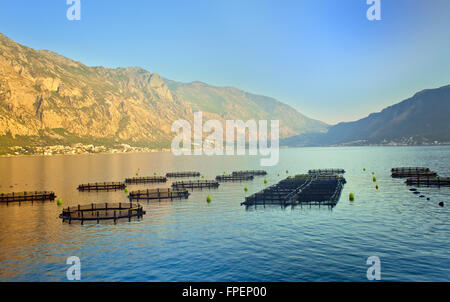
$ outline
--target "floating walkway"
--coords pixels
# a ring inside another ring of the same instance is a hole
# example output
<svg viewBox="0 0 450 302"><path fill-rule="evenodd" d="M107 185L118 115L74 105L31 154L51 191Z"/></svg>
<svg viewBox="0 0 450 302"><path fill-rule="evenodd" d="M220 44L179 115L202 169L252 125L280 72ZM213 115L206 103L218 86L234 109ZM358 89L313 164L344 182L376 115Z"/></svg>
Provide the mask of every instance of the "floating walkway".
<svg viewBox="0 0 450 302"><path fill-rule="evenodd" d="M235 175L231 174L233 175L220 175L216 177L216 181L223 182L231 182L246 181L250 181L254 179L254 177L253 175L245 174Z"/></svg>
<svg viewBox="0 0 450 302"><path fill-rule="evenodd" d="M32 201L30 202L39 201L53 201L56 197L55 193L53 192L49 192L45 191L41 192L36 191L34 192L21 192L5 193L7 194L1 193L0 196L0 202L4 203L21 202L25 202Z"/></svg>
<svg viewBox="0 0 450 302"><path fill-rule="evenodd" d="M190 194L187 189L173 189L167 188L169 189L154 189L135 191L130 192L129 197L130 200L155 200L172 199L170 200L177 199L187 199Z"/></svg>
<svg viewBox="0 0 450 302"><path fill-rule="evenodd" d="M450 186L450 178L432 177L426 177L420 176L418 177L413 177L409 178L406 180L406 184L410 186L435 186L439 187L444 186Z"/></svg>
<svg viewBox="0 0 450 302"><path fill-rule="evenodd" d="M308 174L313 175L330 175L345 174L345 170L343 169L317 169L315 170L310 170L309 169Z"/></svg>
<svg viewBox="0 0 450 302"><path fill-rule="evenodd" d="M185 172L171 172L166 174L166 177L169 178L175 178L192 177L200 177L200 172L187 171Z"/></svg>
<svg viewBox="0 0 450 302"><path fill-rule="evenodd" d="M126 178L125 181L126 184L135 184L154 183L163 183L167 182L167 178L165 177L160 176L157 176L153 177L140 177Z"/></svg>
<svg viewBox="0 0 450 302"><path fill-rule="evenodd" d="M174 188L181 189L194 189L213 188L218 188L220 184L216 181L210 180L200 180L198 181L181 181L172 183L172 187Z"/></svg>
<svg viewBox="0 0 450 302"><path fill-rule="evenodd" d="M263 170L249 170L247 171L236 171L232 172L232 175L235 176L263 176L267 175L267 172Z"/></svg>
<svg viewBox="0 0 450 302"><path fill-rule="evenodd" d="M298 175L294 177L290 177L262 191L248 197L242 205L250 206L255 205L270 205L293 206L301 204L312 204L332 206L336 205L340 197L343 186L346 182L342 176L336 175L322 175L312 174L310 175Z"/></svg>
<svg viewBox="0 0 450 302"><path fill-rule="evenodd" d="M122 190L126 188L125 183L121 182L104 182L102 183L96 183L82 184L78 186L78 190L81 191L107 191Z"/></svg>
<svg viewBox="0 0 450 302"><path fill-rule="evenodd" d="M64 220L63 222L67 221L70 223L73 221L81 221L82 225L86 221L97 221L97 224L104 220L114 220L115 224L119 219L127 218L130 222L132 217L142 218L145 212L140 204L130 203L105 203L103 204L79 205L75 207L69 207L62 212L59 217Z"/></svg>

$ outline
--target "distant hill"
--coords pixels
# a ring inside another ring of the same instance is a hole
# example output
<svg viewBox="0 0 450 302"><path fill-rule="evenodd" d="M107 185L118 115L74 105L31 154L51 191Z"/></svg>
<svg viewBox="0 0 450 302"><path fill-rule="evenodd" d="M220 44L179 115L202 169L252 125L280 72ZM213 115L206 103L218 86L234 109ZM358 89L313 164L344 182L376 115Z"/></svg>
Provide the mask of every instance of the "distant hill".
<svg viewBox="0 0 450 302"><path fill-rule="evenodd" d="M38 145L84 143L105 144L125 143L137 146L168 147L173 136L170 130L173 121L181 119L192 120L194 111L203 110L206 118L233 119L280 119L280 135L285 137L315 131L324 131L328 125L321 122L309 119L290 107L271 98L250 94L235 88L220 88L197 82L189 84L179 83L164 79L158 75L137 67L112 69L101 67L90 67L46 50L35 50L19 44L0 34L0 147L19 145Z"/></svg>
<svg viewBox="0 0 450 302"><path fill-rule="evenodd" d="M166 80L167 85L174 95L187 102L192 109L211 113L224 120L234 120L238 119L246 121L251 119L256 120L280 120L280 137L288 137L294 135L294 133L300 134L314 132L325 132L328 126L327 124L304 116L293 108L272 98L248 93L233 87L216 87L201 82L183 83Z"/></svg>
<svg viewBox="0 0 450 302"><path fill-rule="evenodd" d="M387 108L378 113L374 113L363 119L353 122L340 123L334 126L330 127L327 133L319 134L310 134L295 136L282 140L281 144L287 146L312 146L345 145L388 144L416 145L442 143L450 143L450 85L441 88L425 90L402 102Z"/></svg>

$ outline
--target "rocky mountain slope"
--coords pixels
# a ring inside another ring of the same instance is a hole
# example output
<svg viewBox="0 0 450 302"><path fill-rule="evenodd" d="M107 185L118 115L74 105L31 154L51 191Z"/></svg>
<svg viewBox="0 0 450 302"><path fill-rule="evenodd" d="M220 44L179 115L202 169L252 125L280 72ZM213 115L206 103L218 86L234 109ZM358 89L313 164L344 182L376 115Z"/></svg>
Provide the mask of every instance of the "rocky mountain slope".
<svg viewBox="0 0 450 302"><path fill-rule="evenodd" d="M323 123L308 119L293 109L273 99L249 94L234 88L220 88L197 83L184 84L162 79L157 73L151 73L138 67L111 69L100 67L90 67L47 50L35 50L18 44L0 33L0 146L82 143L95 143L104 144L125 143L137 146L142 145L156 147L169 146L173 134L170 130L173 121L180 119L192 120L194 110L203 110L205 118L234 119L280 119L280 135L288 136L315 131L323 131L327 126Z"/></svg>
<svg viewBox="0 0 450 302"><path fill-rule="evenodd" d="M313 146L340 145L385 144L417 145L426 144L439 144L450 143L450 85L441 88L425 90L402 102L387 108L378 113L374 113L363 119L353 122L343 123L330 127L328 133L318 134L309 134L291 137L282 141L282 145L293 146Z"/></svg>
<svg viewBox="0 0 450 302"><path fill-rule="evenodd" d="M233 120L238 119L246 121L251 119L258 120L280 120L281 127L280 134L281 137L289 137L298 134L314 132L325 132L327 128L326 123L311 119L303 115L291 107L272 98L248 93L233 87L216 87L201 82L183 83L167 80L165 81L174 95L179 97L188 103L193 110L198 110L215 114L218 118L226 120Z"/></svg>

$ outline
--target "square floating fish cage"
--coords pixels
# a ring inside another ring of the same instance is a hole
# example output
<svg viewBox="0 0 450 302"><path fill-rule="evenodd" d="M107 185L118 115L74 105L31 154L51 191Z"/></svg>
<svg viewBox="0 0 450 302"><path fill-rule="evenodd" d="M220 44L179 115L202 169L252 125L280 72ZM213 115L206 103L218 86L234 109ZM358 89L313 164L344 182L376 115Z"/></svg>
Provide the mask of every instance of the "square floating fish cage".
<svg viewBox="0 0 450 302"><path fill-rule="evenodd" d="M290 177L268 188L248 197L242 205L248 206L265 205L271 205L292 206L306 204L315 204L320 205L335 206L340 198L343 187L346 182L342 176L338 175L325 175L309 174L307 175L298 175L294 177Z"/></svg>

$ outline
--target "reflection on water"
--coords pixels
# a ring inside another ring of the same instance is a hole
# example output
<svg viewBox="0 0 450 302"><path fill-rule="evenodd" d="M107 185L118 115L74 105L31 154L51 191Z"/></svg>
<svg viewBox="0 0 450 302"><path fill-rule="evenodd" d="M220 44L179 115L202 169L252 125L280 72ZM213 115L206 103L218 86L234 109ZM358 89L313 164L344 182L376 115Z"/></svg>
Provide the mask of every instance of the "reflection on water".
<svg viewBox="0 0 450 302"><path fill-rule="evenodd" d="M58 217L62 209L53 202L0 205L0 281L65 281L66 257L79 256L82 263L82 280L87 281L364 281L366 277L366 259L373 255L381 257L383 280L416 281L450 281L450 260L448 254L450 246L449 204L450 188L420 188L420 193L431 199L420 198L409 191L403 180L390 178L390 169L395 166L427 166L444 176L449 176L450 147L349 147L345 148L310 148L281 150L279 166L266 168L269 173L268 177L256 177L254 181L237 183L222 183L217 190L195 190L187 200L141 202L147 213L142 220L101 223L71 224L63 223ZM124 177L134 177L138 169L141 176L163 175L168 171L198 170L208 179L235 170L260 169L258 157L175 157L168 153L148 154L97 155L0 158L0 192L40 190L53 190L62 198L64 207L82 204L128 201L124 192L77 192L76 187L82 183L101 181L123 181ZM286 177L286 169L293 173L304 173L315 168L345 168L347 181L338 204L333 208L304 205L295 207L263 206L246 208L240 205L246 197ZM171 186L167 184L129 185L130 190ZM355 202L348 202L349 192L355 193ZM372 180L372 170L377 177L378 191ZM446 206L442 208L437 205L439 201L446 201ZM206 203L207 195L212 195L212 203Z"/></svg>

